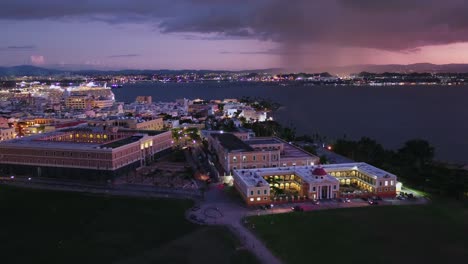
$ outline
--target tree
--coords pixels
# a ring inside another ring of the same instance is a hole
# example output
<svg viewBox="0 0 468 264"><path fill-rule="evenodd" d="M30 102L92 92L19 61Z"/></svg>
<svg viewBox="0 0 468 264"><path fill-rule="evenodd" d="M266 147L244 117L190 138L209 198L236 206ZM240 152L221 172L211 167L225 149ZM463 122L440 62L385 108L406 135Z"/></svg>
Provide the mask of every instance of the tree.
<svg viewBox="0 0 468 264"><path fill-rule="evenodd" d="M306 145L302 147L304 150L314 155L317 155L316 147L308 145Z"/></svg>
<svg viewBox="0 0 468 264"><path fill-rule="evenodd" d="M284 127L281 132L280 137L287 141L294 141L296 137L296 129L293 127Z"/></svg>
<svg viewBox="0 0 468 264"><path fill-rule="evenodd" d="M247 119L243 116L242 116L238 118L239 120L242 124L243 126L247 121Z"/></svg>
<svg viewBox="0 0 468 264"><path fill-rule="evenodd" d="M401 160L407 165L415 168L419 173L423 167L432 164L434 156L434 147L430 145L428 141L419 139L413 139L415 140L410 140L406 142L402 148L398 150L398 154Z"/></svg>
<svg viewBox="0 0 468 264"><path fill-rule="evenodd" d="M384 159L384 154L385 152L383 146L374 140L367 137L363 137L357 142L356 159L359 161L363 161L372 164L376 166L380 166L382 163Z"/></svg>
<svg viewBox="0 0 468 264"><path fill-rule="evenodd" d="M325 155L321 155L320 158L320 164L328 164L328 159Z"/></svg>

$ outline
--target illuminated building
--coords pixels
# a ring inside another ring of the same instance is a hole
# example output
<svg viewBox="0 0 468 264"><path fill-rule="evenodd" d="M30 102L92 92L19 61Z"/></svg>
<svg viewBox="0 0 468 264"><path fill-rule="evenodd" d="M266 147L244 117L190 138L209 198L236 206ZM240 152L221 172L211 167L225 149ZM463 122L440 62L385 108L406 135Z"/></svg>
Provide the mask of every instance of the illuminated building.
<svg viewBox="0 0 468 264"><path fill-rule="evenodd" d="M100 126L102 127L107 126L107 127L111 126L131 129L138 130L162 130L164 126L164 122L162 118L157 118L149 120L140 119L124 117L119 118L114 118L107 120L92 120L88 121L88 125L97 127Z"/></svg>
<svg viewBox="0 0 468 264"><path fill-rule="evenodd" d="M4 141L12 139L14 139L16 136L15 128L0 128L0 141Z"/></svg>
<svg viewBox="0 0 468 264"><path fill-rule="evenodd" d="M111 180L117 176L130 173L134 169L145 165L156 158L159 154L172 146L171 131L134 131L130 130L120 131L115 128L104 130L100 128L74 127L7 141L0 144L0 162L5 173L41 177L64 178L103 181Z"/></svg>
<svg viewBox="0 0 468 264"><path fill-rule="evenodd" d="M294 166L270 168L250 169L238 169L233 171L234 186L248 205L263 204L268 204L280 201L290 201L308 199L329 199L341 197L367 197L371 196L390 197L395 197L398 191L397 177L390 173L365 163L347 163L345 164L333 164L318 166ZM281 193L290 193L293 195L285 195L281 197L275 197L274 190L281 190Z"/></svg>
<svg viewBox="0 0 468 264"><path fill-rule="evenodd" d="M136 98L136 102L142 104L151 104L152 102L152 96L137 96Z"/></svg>
<svg viewBox="0 0 468 264"><path fill-rule="evenodd" d="M66 98L65 104L67 108L72 109L84 109L91 108L91 99L87 96L80 96L76 95L74 96L70 96Z"/></svg>
<svg viewBox="0 0 468 264"><path fill-rule="evenodd" d="M255 138L251 138L247 140L243 140L230 133L210 133L207 138L210 147L217 155L219 161L226 173L230 173L231 170L242 169L275 167L288 166L301 166L319 164L319 157L315 156L276 137Z"/></svg>

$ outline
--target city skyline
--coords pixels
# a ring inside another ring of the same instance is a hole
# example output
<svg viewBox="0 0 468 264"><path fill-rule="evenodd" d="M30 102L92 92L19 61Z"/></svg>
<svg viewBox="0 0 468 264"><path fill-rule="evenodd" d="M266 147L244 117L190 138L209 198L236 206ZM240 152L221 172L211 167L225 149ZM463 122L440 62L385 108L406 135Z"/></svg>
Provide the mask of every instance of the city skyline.
<svg viewBox="0 0 468 264"><path fill-rule="evenodd" d="M162 69L212 69L235 70L261 68L283 68L295 70L308 70L312 68L364 64L406 64L426 62L438 64L467 63L468 20L464 15L468 9L468 4L461 0L439 1L404 1L380 2L362 0L312 1L300 1L287 5L282 1L236 1L186 0L175 3L168 1L95 1L88 3L76 3L72 1L34 1L22 0L6 2L0 12L0 25L8 38L0 39L0 66L27 64L43 66L85 67L103 69Z"/></svg>

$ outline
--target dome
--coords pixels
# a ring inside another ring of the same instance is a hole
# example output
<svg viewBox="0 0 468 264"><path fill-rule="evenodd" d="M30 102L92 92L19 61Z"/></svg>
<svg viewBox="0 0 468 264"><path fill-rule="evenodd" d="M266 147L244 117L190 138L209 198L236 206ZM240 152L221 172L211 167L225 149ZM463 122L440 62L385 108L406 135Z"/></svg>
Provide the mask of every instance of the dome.
<svg viewBox="0 0 468 264"><path fill-rule="evenodd" d="M318 176L323 176L327 175L327 173L322 167L318 167L316 168L312 171L312 173L313 175Z"/></svg>

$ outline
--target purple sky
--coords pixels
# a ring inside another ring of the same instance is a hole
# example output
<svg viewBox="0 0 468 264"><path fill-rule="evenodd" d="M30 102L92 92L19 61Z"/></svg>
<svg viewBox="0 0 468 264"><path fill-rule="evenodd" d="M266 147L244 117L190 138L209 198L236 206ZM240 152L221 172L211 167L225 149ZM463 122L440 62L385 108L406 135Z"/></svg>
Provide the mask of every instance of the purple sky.
<svg viewBox="0 0 468 264"><path fill-rule="evenodd" d="M399 0L385 1L363 0L140 0L40 0L5 0L0 9L0 26L2 33L0 40L0 65L6 66L23 64L48 65L85 65L90 68L205 69L244 69L280 67L305 70L320 67L356 64L381 64L429 62L438 64L453 63L468 63L468 2L464 0Z"/></svg>

